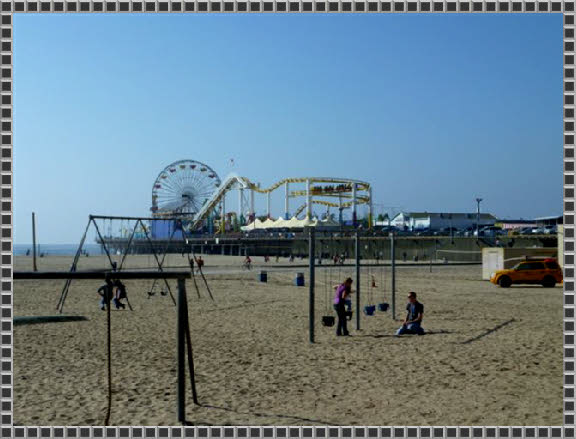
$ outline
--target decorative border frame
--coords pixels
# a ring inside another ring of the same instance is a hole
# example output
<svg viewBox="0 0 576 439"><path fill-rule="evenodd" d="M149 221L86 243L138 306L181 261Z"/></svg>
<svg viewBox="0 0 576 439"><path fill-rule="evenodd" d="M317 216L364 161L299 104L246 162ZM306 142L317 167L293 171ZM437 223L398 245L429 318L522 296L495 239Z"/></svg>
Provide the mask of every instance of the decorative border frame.
<svg viewBox="0 0 576 439"><path fill-rule="evenodd" d="M0 0L0 72L0 105L1 143L0 147L1 209L1 270L0 335L1 339L0 374L0 412L1 420L0 437L67 438L109 437L114 438L243 438L247 437L274 438L316 437L323 438L441 438L542 438L575 437L575 360L574 230L575 94L574 90L575 52L575 3L571 1L509 1L493 0L471 1L449 0L396 0L392 1L370 0L182 0L124 1L64 0L10 1ZM12 362L13 344L12 313L12 149L13 142L12 101L13 13L36 13L163 12L193 13L212 12L234 13L267 12L285 13L289 12L424 13L563 13L564 91L564 262L564 425L556 427L498 427L494 426L474 427L441 426L435 427L63 427L13 427L13 404Z"/></svg>

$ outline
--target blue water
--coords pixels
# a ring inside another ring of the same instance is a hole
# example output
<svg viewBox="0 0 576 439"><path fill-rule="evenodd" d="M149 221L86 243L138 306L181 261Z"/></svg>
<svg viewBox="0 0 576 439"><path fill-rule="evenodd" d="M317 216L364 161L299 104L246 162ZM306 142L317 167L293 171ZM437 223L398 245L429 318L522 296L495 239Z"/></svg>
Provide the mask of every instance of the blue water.
<svg viewBox="0 0 576 439"><path fill-rule="evenodd" d="M37 249L38 255L41 253L45 255L75 255L78 248L78 244L40 244ZM30 254L32 254L32 244L14 244L13 253L15 256L20 255L25 255L27 250L30 250ZM98 244L84 244L83 250L91 254L101 254L100 247Z"/></svg>

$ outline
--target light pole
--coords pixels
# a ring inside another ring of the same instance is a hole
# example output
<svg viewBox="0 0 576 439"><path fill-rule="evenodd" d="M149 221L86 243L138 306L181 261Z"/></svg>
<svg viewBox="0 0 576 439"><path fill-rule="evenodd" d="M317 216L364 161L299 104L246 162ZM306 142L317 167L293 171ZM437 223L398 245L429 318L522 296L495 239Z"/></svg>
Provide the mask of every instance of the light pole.
<svg viewBox="0 0 576 439"><path fill-rule="evenodd" d="M480 204L482 200L482 198L476 198L477 206L477 218L476 231L476 235L478 239L480 237L479 232L480 214Z"/></svg>

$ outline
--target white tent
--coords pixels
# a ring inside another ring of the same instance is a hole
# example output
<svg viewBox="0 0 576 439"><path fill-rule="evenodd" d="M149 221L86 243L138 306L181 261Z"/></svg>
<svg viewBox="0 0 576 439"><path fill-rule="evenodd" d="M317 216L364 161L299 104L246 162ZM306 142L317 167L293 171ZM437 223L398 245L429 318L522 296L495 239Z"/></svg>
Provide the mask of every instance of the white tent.
<svg viewBox="0 0 576 439"><path fill-rule="evenodd" d="M277 227L275 225L275 221L270 218L268 218L262 223L262 227L266 229Z"/></svg>
<svg viewBox="0 0 576 439"><path fill-rule="evenodd" d="M249 231L263 228L262 225L264 223L257 218L256 220L249 224L245 226L242 226L241 229L243 231Z"/></svg>

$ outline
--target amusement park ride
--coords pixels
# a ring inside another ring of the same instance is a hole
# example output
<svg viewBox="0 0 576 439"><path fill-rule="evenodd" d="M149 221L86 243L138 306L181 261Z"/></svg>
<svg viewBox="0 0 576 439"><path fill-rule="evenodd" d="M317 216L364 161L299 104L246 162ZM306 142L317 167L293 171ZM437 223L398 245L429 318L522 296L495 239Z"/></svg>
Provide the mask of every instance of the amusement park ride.
<svg viewBox="0 0 576 439"><path fill-rule="evenodd" d="M190 160L181 160L168 165L157 177L152 188L152 205L151 210L153 218L184 218L190 231L205 229L222 233L233 228L233 221L242 226L256 221L255 202L255 194L266 195L266 216L271 219L271 193L284 189L284 220L296 218L305 212L304 219L313 220L313 205L321 205L338 209L338 226L343 223L342 210L351 208L353 224L357 222L357 205L367 205L369 210L368 223L372 225L372 191L369 183L345 178L317 177L285 178L267 188L263 188L244 177L232 173L222 181L214 170L201 162ZM227 194L237 190L238 202L238 212L228 212L226 204ZM301 199L294 211L290 210L290 199ZM153 237L156 232L152 230Z"/></svg>

